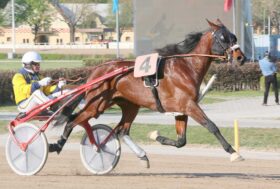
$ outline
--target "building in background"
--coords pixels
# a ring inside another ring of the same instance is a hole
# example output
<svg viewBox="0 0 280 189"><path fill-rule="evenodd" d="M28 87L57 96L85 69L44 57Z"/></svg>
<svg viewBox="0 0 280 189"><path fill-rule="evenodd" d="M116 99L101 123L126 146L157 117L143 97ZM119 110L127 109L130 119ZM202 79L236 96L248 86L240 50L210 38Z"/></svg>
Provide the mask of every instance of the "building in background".
<svg viewBox="0 0 280 189"><path fill-rule="evenodd" d="M86 29L77 27L75 34L75 45L100 44L104 44L104 46L111 41L116 41L116 35L115 28L110 28L103 24L109 8L111 7L107 4L89 4L90 8L94 10L95 14L95 21L96 25L95 28L88 28ZM70 44L70 30L68 26L65 21L65 19L53 5L49 4L53 12L51 25L48 29L39 31L38 35L38 39L36 45L66 45ZM30 26L25 24L17 26L15 30L16 35L16 42L17 46L34 45L34 35ZM0 45L12 45L12 27L0 27ZM134 40L133 29L123 30L123 34L121 38L121 42L128 42L132 43ZM63 10L69 14L74 14L70 12L72 4L62 4Z"/></svg>
<svg viewBox="0 0 280 189"><path fill-rule="evenodd" d="M258 60L263 58L265 51L267 51L271 52L271 54L279 59L280 57L280 35L275 34L269 35L261 35L255 34L254 36L255 54L255 60Z"/></svg>

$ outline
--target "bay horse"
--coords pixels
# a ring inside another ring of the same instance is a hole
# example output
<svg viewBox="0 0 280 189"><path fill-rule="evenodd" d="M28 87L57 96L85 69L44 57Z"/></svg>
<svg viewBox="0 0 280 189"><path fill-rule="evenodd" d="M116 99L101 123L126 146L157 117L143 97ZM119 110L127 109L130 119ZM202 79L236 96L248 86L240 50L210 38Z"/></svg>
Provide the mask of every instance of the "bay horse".
<svg viewBox="0 0 280 189"><path fill-rule="evenodd" d="M176 126L177 140L173 140L160 135L156 132L151 133L150 137L164 145L170 145L180 148L186 144L186 136L188 117L192 118L198 123L204 127L218 139L225 151L231 154L231 161L243 160L242 158L225 139L216 125L207 116L198 104L199 90L203 79L211 63L215 58L225 56L237 61L242 65L246 58L238 46L236 37L224 25L218 18L215 24L207 20L210 28L203 32L192 33L180 44L169 45L161 49L157 50L162 59L158 72L160 72L159 84L156 88L158 93L158 98L161 104L162 109L166 112L178 112L182 114L175 116ZM132 70L97 84L85 94L86 105L83 109L70 119L66 126L63 134L64 144L71 132L73 127L76 125L88 124L88 120L92 118L97 118L107 109L113 105L119 105L122 111L122 117L117 126L117 131L120 136L128 136L132 123L137 115L140 107L145 107L154 111L158 111L158 107L155 99L150 89L144 86L142 78L134 78ZM90 81L112 71L125 66L130 67L134 67L134 61L118 60L104 63L94 68L89 76L88 81ZM136 153L139 158L143 158L147 161L146 155L140 155ZM134 146L130 147L135 150L138 146L134 142Z"/></svg>

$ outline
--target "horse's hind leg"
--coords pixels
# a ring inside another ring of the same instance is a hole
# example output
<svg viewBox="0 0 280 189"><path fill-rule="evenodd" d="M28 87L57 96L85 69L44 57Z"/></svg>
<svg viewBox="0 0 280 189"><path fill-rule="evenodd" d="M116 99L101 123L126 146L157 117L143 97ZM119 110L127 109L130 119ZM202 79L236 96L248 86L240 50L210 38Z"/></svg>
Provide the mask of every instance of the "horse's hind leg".
<svg viewBox="0 0 280 189"><path fill-rule="evenodd" d="M186 114L187 114L193 118L196 121L206 128L207 128L209 132L213 134L219 141L223 147L225 151L231 154L231 161L239 161L244 159L238 154L236 152L232 147L226 140L222 135L219 129L206 115L198 105L198 104L192 101L190 102L189 102L187 107L186 110Z"/></svg>
<svg viewBox="0 0 280 189"><path fill-rule="evenodd" d="M117 129L118 135L129 135L130 130L132 122L133 122L138 113L140 107L139 106L128 101L123 99L119 99L115 101L117 105L121 108L122 113L122 117L120 121L117 126Z"/></svg>
<svg viewBox="0 0 280 189"><path fill-rule="evenodd" d="M144 162L145 162L145 165L148 169L150 166L149 161L145 151L132 140L129 135L131 125L137 115L139 108L139 106L123 99L116 102L120 107L122 111L122 117L120 122L118 123L117 128L118 135L122 138L123 142L135 153L138 158Z"/></svg>
<svg viewBox="0 0 280 189"><path fill-rule="evenodd" d="M100 114L102 112L110 106L109 100L102 98L96 100L92 103L86 107L77 114L72 114L73 110L78 104L78 103L70 109L69 113L67 117L68 120L63 132L63 133L57 143L51 144L49 144L49 152L57 152L58 154L61 152L64 145L68 139L73 129L76 125L84 125L88 124L88 120L93 117L97 118Z"/></svg>
<svg viewBox="0 0 280 189"><path fill-rule="evenodd" d="M180 116L175 116L176 124L176 126L177 140L173 140L166 137L162 136L159 135L158 131L154 131L150 133L150 138L159 142L164 145L168 145L175 146L179 148L185 146L186 142L186 134L187 126L188 116L184 115L178 115Z"/></svg>
<svg viewBox="0 0 280 189"><path fill-rule="evenodd" d="M73 125L73 120L75 120L77 116L77 114L73 114L75 115L70 115L68 118L67 117L68 121L64 129L63 133L57 141L57 143L49 144L49 152L57 152L58 155L61 151L62 151L63 147L68 139L75 125L77 125L75 122ZM83 121L78 122L82 125L83 123L87 123L88 121L91 117L87 117L83 119Z"/></svg>

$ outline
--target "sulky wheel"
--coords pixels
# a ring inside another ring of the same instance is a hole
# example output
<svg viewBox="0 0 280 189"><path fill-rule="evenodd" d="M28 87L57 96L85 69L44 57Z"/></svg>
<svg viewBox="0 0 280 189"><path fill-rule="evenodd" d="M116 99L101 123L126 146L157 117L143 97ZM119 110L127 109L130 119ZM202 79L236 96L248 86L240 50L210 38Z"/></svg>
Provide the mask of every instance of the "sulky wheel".
<svg viewBox="0 0 280 189"><path fill-rule="evenodd" d="M121 152L120 142L115 133L112 133L112 134L108 141L97 150L96 145L92 145L89 140L87 133L85 133L81 141L80 150L80 155L83 163L87 170L94 174L102 175L107 173L114 169L114 168L117 164L119 160ZM112 128L106 125L99 124L91 127L96 143L99 144L112 132Z"/></svg>
<svg viewBox="0 0 280 189"><path fill-rule="evenodd" d="M24 151L16 144L11 135L8 137L6 145L6 158L10 167L11 167L14 172L20 175L33 175L37 173L41 170L45 163L47 159L48 155L48 143L46 137L44 133L38 133L34 139L27 147L26 151ZM16 139L21 143L27 142L37 133L39 129L34 125L30 123L22 123L14 128L14 134Z"/></svg>

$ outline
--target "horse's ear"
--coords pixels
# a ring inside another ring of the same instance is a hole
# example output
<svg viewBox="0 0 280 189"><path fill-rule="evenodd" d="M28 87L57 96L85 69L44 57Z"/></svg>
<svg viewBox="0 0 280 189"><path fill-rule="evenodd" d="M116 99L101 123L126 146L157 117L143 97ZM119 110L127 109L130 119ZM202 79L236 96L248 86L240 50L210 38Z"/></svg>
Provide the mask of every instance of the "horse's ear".
<svg viewBox="0 0 280 189"><path fill-rule="evenodd" d="M224 25L218 17L216 21L216 22L221 25L224 26Z"/></svg>
<svg viewBox="0 0 280 189"><path fill-rule="evenodd" d="M212 28L212 30L216 31L217 30L221 27L211 22L207 19L206 20L211 28Z"/></svg>

